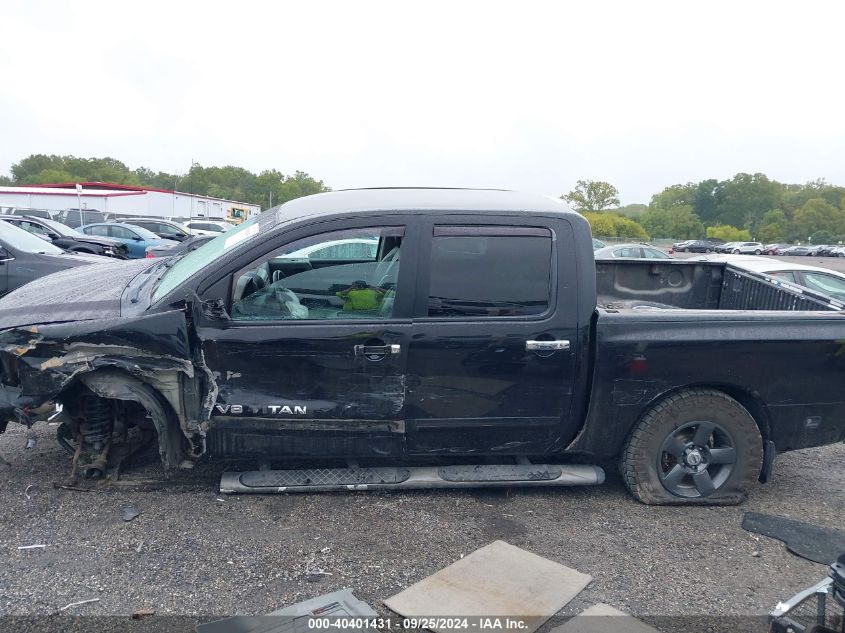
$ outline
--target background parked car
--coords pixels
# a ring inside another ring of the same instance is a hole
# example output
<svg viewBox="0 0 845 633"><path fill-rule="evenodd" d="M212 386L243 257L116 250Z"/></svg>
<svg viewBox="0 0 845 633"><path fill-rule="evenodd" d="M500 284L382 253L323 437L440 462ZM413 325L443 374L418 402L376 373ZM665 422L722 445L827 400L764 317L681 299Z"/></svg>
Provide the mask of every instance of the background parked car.
<svg viewBox="0 0 845 633"><path fill-rule="evenodd" d="M179 223L159 218L121 218L115 222L141 227L157 235L159 238L172 240L181 242L191 236L187 229Z"/></svg>
<svg viewBox="0 0 845 633"><path fill-rule="evenodd" d="M150 246L146 248L146 258L167 257L178 255L195 250L206 243L214 239L217 235L214 234L210 235L194 235L185 240L174 245L166 245Z"/></svg>
<svg viewBox="0 0 845 633"><path fill-rule="evenodd" d="M815 256L818 250L818 246L796 245L783 250L779 253L782 255L789 256Z"/></svg>
<svg viewBox="0 0 845 633"><path fill-rule="evenodd" d="M748 254L761 255L764 247L762 243L758 242L736 242L731 248L731 253L736 254Z"/></svg>
<svg viewBox="0 0 845 633"><path fill-rule="evenodd" d="M183 223L183 225L191 234L198 235L207 235L209 234L218 235L229 230L233 226L225 221L201 220L191 220Z"/></svg>
<svg viewBox="0 0 845 633"><path fill-rule="evenodd" d="M90 224L104 222L108 219L107 215L103 212L96 210L84 210L80 213L79 209L67 209L59 212L54 219L72 228L78 228L85 224Z"/></svg>
<svg viewBox="0 0 845 633"><path fill-rule="evenodd" d="M5 294L35 279L66 269L106 260L97 256L72 254L35 235L15 226L8 222L0 222L0 297Z"/></svg>
<svg viewBox="0 0 845 633"><path fill-rule="evenodd" d="M105 237L89 236L53 220L27 216L9 215L11 216L0 216L0 220L5 221L50 242L59 248L74 252L101 255L125 260L128 256L127 247L117 240Z"/></svg>
<svg viewBox="0 0 845 633"><path fill-rule="evenodd" d="M351 238L330 241L305 247L284 255L285 258L297 258L343 260L374 260L376 256L379 242L377 238L370 239L364 238Z"/></svg>
<svg viewBox="0 0 845 633"><path fill-rule="evenodd" d="M781 243L773 243L764 246L763 253L765 255L782 255L783 251L791 247L791 244Z"/></svg>
<svg viewBox="0 0 845 633"><path fill-rule="evenodd" d="M703 261L726 261L736 266L778 278L827 296L845 302L845 274L820 267L793 263L780 259L749 256L713 256L700 259Z"/></svg>
<svg viewBox="0 0 845 633"><path fill-rule="evenodd" d="M44 209L23 208L17 207L0 207L0 215L23 215L47 219L55 219L59 213Z"/></svg>
<svg viewBox="0 0 845 633"><path fill-rule="evenodd" d="M819 245L816 254L819 256L826 256L824 257L834 256L833 252L837 247L837 245Z"/></svg>
<svg viewBox="0 0 845 633"><path fill-rule="evenodd" d="M665 252L655 247L649 245L637 244L621 244L609 246L594 251L594 257L597 259L622 258L638 258L661 259L672 259L672 257Z"/></svg>
<svg viewBox="0 0 845 633"><path fill-rule="evenodd" d="M161 239L157 235L142 227L123 223L97 223L80 227L81 231L87 235L91 235L114 238L127 246L129 259L145 258L147 246L169 245L174 246L178 241Z"/></svg>
<svg viewBox="0 0 845 633"><path fill-rule="evenodd" d="M720 253L731 253L733 247L739 242L727 242L716 246L713 252Z"/></svg>
<svg viewBox="0 0 845 633"><path fill-rule="evenodd" d="M673 245L673 250L680 252L713 253L718 245L708 240L690 240Z"/></svg>

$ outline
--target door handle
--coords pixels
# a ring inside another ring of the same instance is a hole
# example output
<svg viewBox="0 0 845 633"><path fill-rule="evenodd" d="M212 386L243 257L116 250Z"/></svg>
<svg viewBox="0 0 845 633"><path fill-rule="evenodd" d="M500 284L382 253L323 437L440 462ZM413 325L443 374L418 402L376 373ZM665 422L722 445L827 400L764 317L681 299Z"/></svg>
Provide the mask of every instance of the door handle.
<svg viewBox="0 0 845 633"><path fill-rule="evenodd" d="M401 345L397 344L391 344L389 345L378 346L366 345L355 345L353 349L355 356L363 356L368 358L375 357L382 357L389 354L394 355L401 353Z"/></svg>
<svg viewBox="0 0 845 633"><path fill-rule="evenodd" d="M570 340L527 340L525 347L526 351L545 351L570 350Z"/></svg>

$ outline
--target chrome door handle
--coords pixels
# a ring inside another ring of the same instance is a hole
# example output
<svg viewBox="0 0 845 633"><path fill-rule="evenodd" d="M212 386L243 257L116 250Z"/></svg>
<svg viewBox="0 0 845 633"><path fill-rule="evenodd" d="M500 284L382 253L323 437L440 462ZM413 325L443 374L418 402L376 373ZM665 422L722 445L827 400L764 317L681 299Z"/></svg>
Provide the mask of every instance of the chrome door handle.
<svg viewBox="0 0 845 633"><path fill-rule="evenodd" d="M401 353L401 345L397 344L391 344L389 345L377 346L359 345L355 345L353 349L355 356L363 356L367 357L372 356L383 356L388 354L395 355Z"/></svg>
<svg viewBox="0 0 845 633"><path fill-rule="evenodd" d="M545 351L570 350L570 340L527 340L525 347L526 351Z"/></svg>

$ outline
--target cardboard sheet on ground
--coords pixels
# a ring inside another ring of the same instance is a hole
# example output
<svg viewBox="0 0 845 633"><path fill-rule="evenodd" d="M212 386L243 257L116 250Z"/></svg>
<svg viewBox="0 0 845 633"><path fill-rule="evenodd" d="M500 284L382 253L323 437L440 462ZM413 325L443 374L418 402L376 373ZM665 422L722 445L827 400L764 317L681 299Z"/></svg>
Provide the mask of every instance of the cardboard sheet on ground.
<svg viewBox="0 0 845 633"><path fill-rule="evenodd" d="M550 633L622 633L659 633L658 631L631 616L608 605L600 603L587 609L564 624L551 630Z"/></svg>
<svg viewBox="0 0 845 633"><path fill-rule="evenodd" d="M520 633L531 633L569 602L593 580L590 576L536 555L502 541L495 541L421 581L385 601L387 607L404 617L453 616L512 617L522 619L527 625Z"/></svg>

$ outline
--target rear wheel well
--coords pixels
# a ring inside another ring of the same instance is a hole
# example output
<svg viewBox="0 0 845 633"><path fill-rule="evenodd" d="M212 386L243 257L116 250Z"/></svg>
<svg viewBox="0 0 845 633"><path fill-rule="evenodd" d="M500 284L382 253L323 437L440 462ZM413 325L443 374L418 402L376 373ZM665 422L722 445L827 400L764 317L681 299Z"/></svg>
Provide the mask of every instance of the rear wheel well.
<svg viewBox="0 0 845 633"><path fill-rule="evenodd" d="M666 399L681 392L692 390L710 390L722 392L735 400L747 410L757 425L764 442L770 438L770 420L767 409L761 400L757 396L745 389L732 385L727 385L715 383L701 383L682 386L661 394L648 403L629 431L629 436L647 413Z"/></svg>

